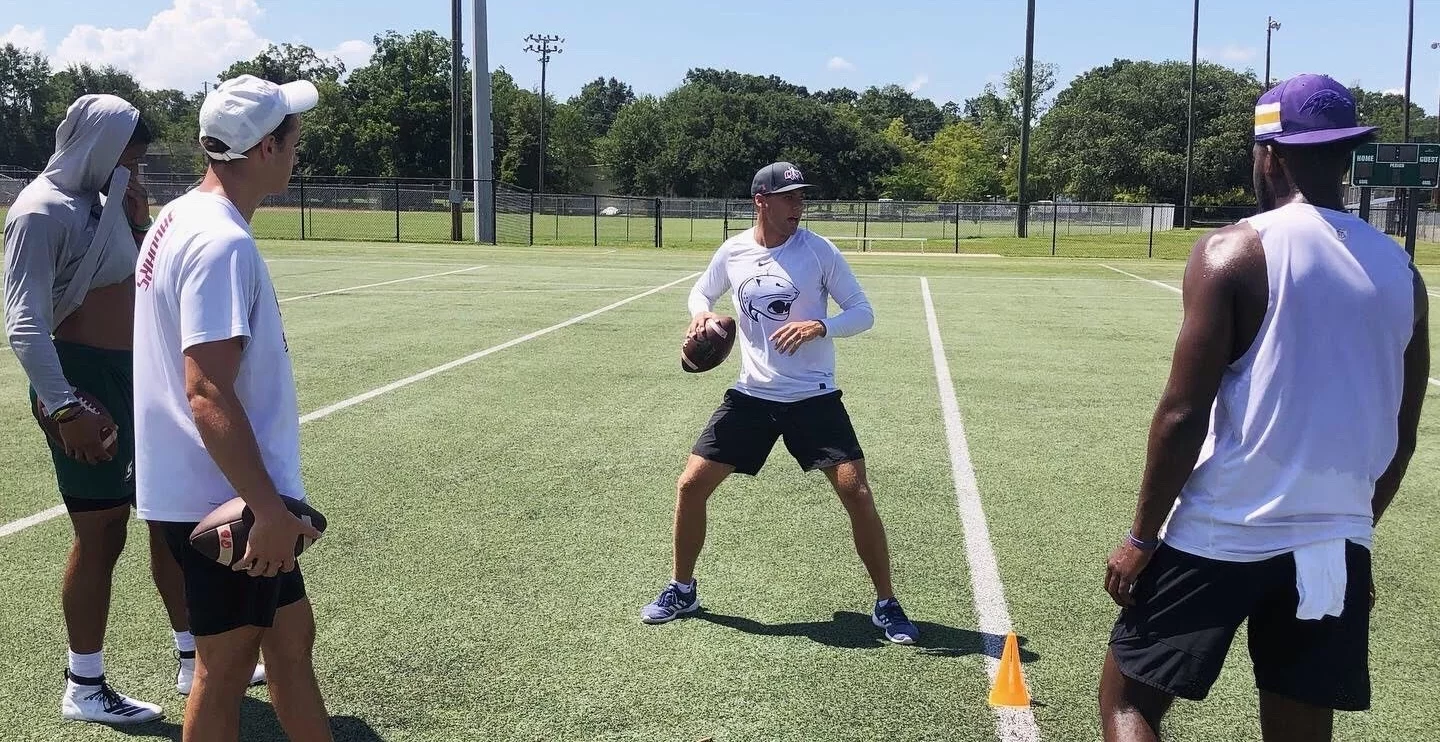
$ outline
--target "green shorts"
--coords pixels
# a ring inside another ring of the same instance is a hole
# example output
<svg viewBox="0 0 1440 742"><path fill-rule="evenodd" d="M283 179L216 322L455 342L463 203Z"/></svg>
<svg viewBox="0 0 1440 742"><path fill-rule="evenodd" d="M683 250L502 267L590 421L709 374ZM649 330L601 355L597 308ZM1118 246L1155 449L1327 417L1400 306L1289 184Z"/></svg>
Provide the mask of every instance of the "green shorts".
<svg viewBox="0 0 1440 742"><path fill-rule="evenodd" d="M95 510L122 505L135 497L134 454L133 352L128 350L112 350L58 341L54 342L64 374L71 385L92 395L102 404L117 425L117 454L110 460L90 466L66 455L62 447L47 435L43 436L50 449L60 492L70 510ZM31 409L39 424L41 411L33 386L30 390Z"/></svg>

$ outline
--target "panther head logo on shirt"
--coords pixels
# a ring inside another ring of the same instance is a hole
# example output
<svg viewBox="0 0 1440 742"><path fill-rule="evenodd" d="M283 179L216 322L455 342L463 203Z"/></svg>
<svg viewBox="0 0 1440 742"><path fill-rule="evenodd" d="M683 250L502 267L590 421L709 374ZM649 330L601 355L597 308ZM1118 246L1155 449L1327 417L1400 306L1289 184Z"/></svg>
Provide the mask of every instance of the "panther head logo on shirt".
<svg viewBox="0 0 1440 742"><path fill-rule="evenodd" d="M777 321L788 320L792 305L799 297L800 293L793 283L783 276L761 275L752 277L741 284L739 291L742 311L754 321L759 321L762 316Z"/></svg>

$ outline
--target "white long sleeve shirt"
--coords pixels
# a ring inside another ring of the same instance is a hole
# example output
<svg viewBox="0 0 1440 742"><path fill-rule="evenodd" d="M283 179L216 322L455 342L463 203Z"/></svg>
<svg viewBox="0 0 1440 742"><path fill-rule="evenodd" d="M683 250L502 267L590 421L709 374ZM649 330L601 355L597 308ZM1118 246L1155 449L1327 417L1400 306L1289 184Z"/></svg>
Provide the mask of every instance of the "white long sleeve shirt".
<svg viewBox="0 0 1440 742"><path fill-rule="evenodd" d="M874 311L846 260L832 242L803 228L778 247L767 248L755 241L753 227L723 242L690 293L688 304L691 316L713 310L715 302L732 289L741 355L741 370L735 389L743 394L786 403L836 391L834 338L853 336L873 327ZM782 354L768 338L777 330L790 322L821 320L827 329L825 335L804 344L791 355ZM828 301L832 296L843 311L828 318Z"/></svg>

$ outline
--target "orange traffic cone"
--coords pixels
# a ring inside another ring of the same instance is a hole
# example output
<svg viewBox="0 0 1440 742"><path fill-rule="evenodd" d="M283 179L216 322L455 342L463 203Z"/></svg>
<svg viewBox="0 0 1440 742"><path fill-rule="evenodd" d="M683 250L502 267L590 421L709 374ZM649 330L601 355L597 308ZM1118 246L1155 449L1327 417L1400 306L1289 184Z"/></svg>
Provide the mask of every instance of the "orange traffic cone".
<svg viewBox="0 0 1440 742"><path fill-rule="evenodd" d="M1023 677L1016 634L1012 631L1007 635L997 675L989 697L989 704L998 707L1028 707L1030 703L1028 691Z"/></svg>

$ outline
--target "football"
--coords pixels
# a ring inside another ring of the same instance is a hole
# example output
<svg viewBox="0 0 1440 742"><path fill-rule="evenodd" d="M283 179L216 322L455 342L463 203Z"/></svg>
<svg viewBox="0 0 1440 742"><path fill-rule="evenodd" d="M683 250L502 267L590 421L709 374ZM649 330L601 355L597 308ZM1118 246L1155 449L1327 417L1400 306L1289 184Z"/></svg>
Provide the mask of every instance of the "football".
<svg viewBox="0 0 1440 742"><path fill-rule="evenodd" d="M681 358L681 366L684 371L691 373L698 373L710 370L718 366L726 359L734 344L737 330L735 320L727 315L708 320L702 331L696 335L687 337L682 345Z"/></svg>
<svg viewBox="0 0 1440 742"><path fill-rule="evenodd" d="M242 498L237 496L213 510L195 526L189 538L191 545L208 558L226 566L232 566L242 558L246 551L248 533L254 522L254 515ZM327 524L325 517L306 502L281 495L281 499L291 513L323 534ZM297 557L314 542L303 535L297 541L294 552Z"/></svg>
<svg viewBox="0 0 1440 742"><path fill-rule="evenodd" d="M118 451L118 432L113 419L108 410L91 394L83 390L73 389L74 394L87 410L102 417L107 422L103 442L109 454L113 457ZM33 413L47 437L54 445L63 450L64 444L60 434L60 425L49 418L49 413L37 398L34 404Z"/></svg>

